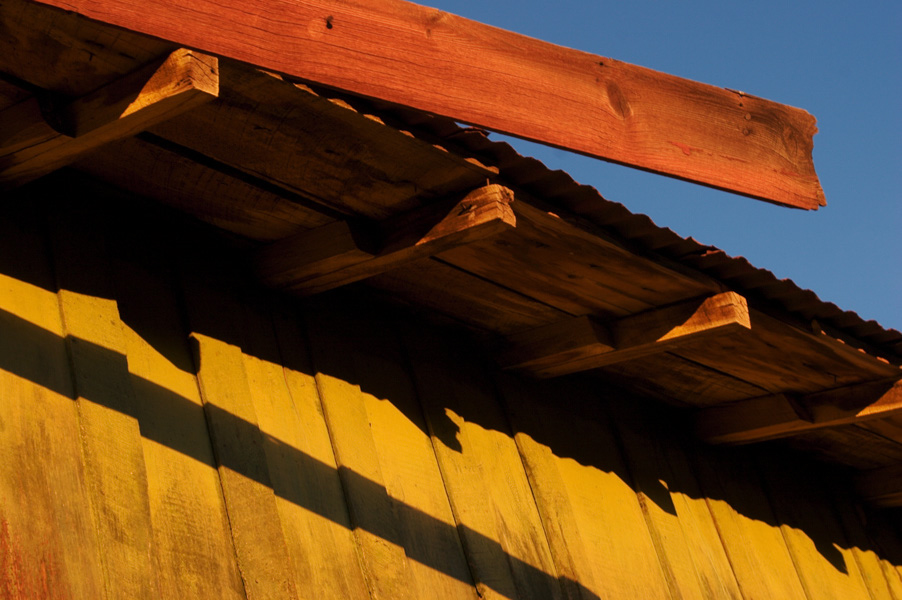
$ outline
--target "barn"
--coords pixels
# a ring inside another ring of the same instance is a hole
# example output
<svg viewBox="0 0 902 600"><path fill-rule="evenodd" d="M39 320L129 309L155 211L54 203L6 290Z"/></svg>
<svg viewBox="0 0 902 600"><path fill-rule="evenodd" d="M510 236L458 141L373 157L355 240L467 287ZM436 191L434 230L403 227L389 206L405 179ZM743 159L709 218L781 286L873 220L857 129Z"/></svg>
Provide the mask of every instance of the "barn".
<svg viewBox="0 0 902 600"><path fill-rule="evenodd" d="M491 129L796 208L815 209L825 203L811 159L814 118L799 109L533 40L399 0L219 3L166 0L2 0L0 6L0 596L5 599L352 599L499 598L902 599L902 413L902 337L718 249L679 236L487 135Z"/></svg>

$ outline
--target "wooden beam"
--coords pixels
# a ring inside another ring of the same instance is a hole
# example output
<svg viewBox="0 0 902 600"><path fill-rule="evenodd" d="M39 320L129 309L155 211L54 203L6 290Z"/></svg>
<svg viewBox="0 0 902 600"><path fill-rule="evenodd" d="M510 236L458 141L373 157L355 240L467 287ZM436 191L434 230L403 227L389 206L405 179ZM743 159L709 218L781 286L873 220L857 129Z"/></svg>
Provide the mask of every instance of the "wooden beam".
<svg viewBox="0 0 902 600"><path fill-rule="evenodd" d="M866 502L883 507L902 507L902 465L897 464L881 468L869 470L855 477L855 489L860 498Z"/></svg>
<svg viewBox="0 0 902 600"><path fill-rule="evenodd" d="M22 184L75 161L81 156L106 144L132 135L217 97L219 84L217 58L180 48L161 62L157 62L81 98L52 106L33 97L0 112L0 186L7 188Z"/></svg>
<svg viewBox="0 0 902 600"><path fill-rule="evenodd" d="M726 444L750 443L791 436L809 430L855 423L876 418L886 417L902 411L902 382L897 377L853 385L796 397L785 394L768 395L731 404L703 409L695 415L695 429L698 437L709 443Z"/></svg>
<svg viewBox="0 0 902 600"><path fill-rule="evenodd" d="M89 18L360 95L400 104L542 143L792 207L815 209L826 203L811 159L816 120L804 111L737 92L698 83L599 56L546 43L401 0L278 2L274 0L193 1L187 20L184 4L168 0L39 0L43 3L75 12Z"/></svg>
<svg viewBox="0 0 902 600"><path fill-rule="evenodd" d="M499 362L504 368L521 371L543 378L553 377L596 368L670 350L700 338L729 335L750 327L748 308L745 298L733 292L725 292L700 300L695 300L651 310L604 324L590 317L579 317L512 336L508 340L511 347L500 355Z"/></svg>
<svg viewBox="0 0 902 600"><path fill-rule="evenodd" d="M512 191L502 186L491 184L475 190L464 197L435 203L376 224L367 224L341 221L308 231L270 245L259 252L255 260L258 275L270 286L289 289L299 295L308 296L364 279L467 243L493 236L505 229L515 227L516 221L510 204L514 199Z"/></svg>

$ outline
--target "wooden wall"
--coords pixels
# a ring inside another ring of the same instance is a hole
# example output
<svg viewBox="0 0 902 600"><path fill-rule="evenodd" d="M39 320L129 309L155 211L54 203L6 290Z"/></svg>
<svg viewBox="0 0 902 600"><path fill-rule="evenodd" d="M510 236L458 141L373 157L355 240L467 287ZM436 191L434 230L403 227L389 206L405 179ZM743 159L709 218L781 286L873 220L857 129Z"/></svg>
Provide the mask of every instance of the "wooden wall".
<svg viewBox="0 0 902 600"><path fill-rule="evenodd" d="M241 279L242 247L65 174L23 188L0 206L0 599L276 598L621 598L902 599L902 549L894 514L865 511L848 498L842 473L769 449L706 449L684 438L679 415L594 381L575 379L539 384L499 374L468 340L383 307L360 288L299 305L265 294Z"/></svg>

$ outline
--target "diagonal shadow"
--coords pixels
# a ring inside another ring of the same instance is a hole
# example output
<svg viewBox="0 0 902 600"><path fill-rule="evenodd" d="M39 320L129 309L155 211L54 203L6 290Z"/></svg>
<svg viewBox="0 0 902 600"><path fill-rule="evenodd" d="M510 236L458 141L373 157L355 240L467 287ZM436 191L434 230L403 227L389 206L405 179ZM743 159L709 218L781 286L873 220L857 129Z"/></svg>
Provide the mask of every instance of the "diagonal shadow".
<svg viewBox="0 0 902 600"><path fill-rule="evenodd" d="M531 581L543 582L546 590L561 588L579 590L580 598L599 598L595 594L580 584L565 577L555 577L505 552L499 543L463 525L453 527L389 495L385 487L343 466L337 469L272 436L261 432L257 426L212 404L205 404L209 419L225 424L243 440L262 435L266 455L282 455L303 470L314 480L340 476L345 485L351 486L365 497L389 497L396 515L399 522L418 523L431 530L454 529L454 535L463 534L505 556L515 569L528 574ZM51 374L53 364L68 343L78 343L80 352L85 352L100 373L121 369L127 364L123 355L88 341L71 336L63 338L0 308L0 369L71 398L71 388ZM152 399L156 410L167 417L161 421L181 423L197 419L198 405L189 399L146 379L130 374L137 395ZM141 435L208 465L209 455L186 441L185 437L168 434L163 428L145 427L140 421L140 411L116 398L103 396L92 397L87 400L121 412L139 421ZM444 564L420 548L406 542L392 523L379 520L366 520L365 530L403 549L409 558L468 583L473 582L447 570ZM347 515L341 506L315 502L289 490L272 489L276 495L333 522L347 526ZM223 466L271 488L269 479L239 460L225 458ZM491 587L492 582L482 582Z"/></svg>

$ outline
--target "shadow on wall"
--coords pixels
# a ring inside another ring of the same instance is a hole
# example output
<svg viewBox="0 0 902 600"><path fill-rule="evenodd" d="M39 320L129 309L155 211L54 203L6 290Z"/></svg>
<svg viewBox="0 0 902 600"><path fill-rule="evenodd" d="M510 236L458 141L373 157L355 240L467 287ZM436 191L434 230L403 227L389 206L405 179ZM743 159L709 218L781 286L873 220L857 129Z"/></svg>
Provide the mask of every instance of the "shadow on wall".
<svg viewBox="0 0 902 600"><path fill-rule="evenodd" d="M434 442L439 463L447 466L468 449L468 436L483 430L518 439L518 448L531 473L530 452L549 451L557 459L573 461L586 470L613 474L643 502L651 502L657 511L679 517L674 496L724 503L744 518L801 531L838 572L849 572L842 550L853 548L873 552L894 565L902 565L901 545L879 544L861 534L848 543L833 497L842 498L843 481L825 468L758 449L714 450L697 446L680 433L676 413L611 390L573 378L562 382L538 384L491 372L467 340L378 307L366 298L339 293L302 305L309 338L285 341L285 332L266 320L269 331L261 333L259 315L270 313L271 301L243 282L240 252L168 217L157 218L118 203L91 209L88 222L111 235L106 247L109 265L86 263L59 274L59 248L47 239L44 220L34 209L9 202L0 221L0 274L56 294L62 279L68 290L93 297L116 299L122 321L180 370L193 375L203 368L203 352L189 346L188 330L242 349L243 353L299 373L331 377L354 385L381 402L389 403ZM206 422L230 430L237 439L262 439L264 455L284 457L280 463L311 482L339 478L344 491L375 499L389 497L396 520L411 531L438 531L447 538L459 536L466 548L480 548L502 557L536 589L564 589L571 597L598 598L595 593L570 577L552 575L506 550L502 543L461 522L455 527L390 495L385 486L342 464L336 468L263 431L258 425L208 401L205 407L150 380L129 373L126 355L77 336L63 337L0 308L0 369L65 396L73 397L71 379L59 376L60 360L76 345L95 372L131 379L135 404L128 404L111 389L98 385L89 400L136 418L142 436L209 465L211 448L194 437L179 435L179 424ZM450 575L470 581L388 522L349 513L346 506L272 482L298 476L288 473L273 474L218 451L220 465L270 488L280 497L344 527L361 529L403 549L408 558ZM196 264L215 265L202 271L207 281L186 281L185 273L199 274ZM41 186L31 186L21 196L29 203L41 194ZM505 595L511 591L477 575L478 582ZM96 225L113 218L116 227Z"/></svg>

